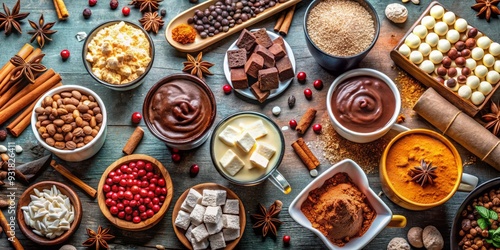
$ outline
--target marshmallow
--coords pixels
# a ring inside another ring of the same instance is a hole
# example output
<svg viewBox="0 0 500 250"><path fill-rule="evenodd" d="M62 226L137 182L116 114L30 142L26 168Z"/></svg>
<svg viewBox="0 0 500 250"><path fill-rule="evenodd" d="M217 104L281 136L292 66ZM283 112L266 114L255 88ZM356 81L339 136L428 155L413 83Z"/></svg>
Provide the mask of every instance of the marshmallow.
<svg viewBox="0 0 500 250"><path fill-rule="evenodd" d="M234 146L234 145L237 139L241 132L239 129L229 125L222 131L220 132L218 136L221 141L229 146Z"/></svg>
<svg viewBox="0 0 500 250"><path fill-rule="evenodd" d="M254 139L258 139L266 135L267 135L267 131L264 124L263 124L262 120L258 120L244 127L245 131L249 133Z"/></svg>
<svg viewBox="0 0 500 250"><path fill-rule="evenodd" d="M244 167L245 163L231 150L229 149L222 157L219 161L219 162L224 169L232 176L233 176Z"/></svg>
<svg viewBox="0 0 500 250"><path fill-rule="evenodd" d="M251 155L250 160L251 164L262 168L266 168L268 166L269 162L270 161L260 154L256 152L255 152Z"/></svg>
<svg viewBox="0 0 500 250"><path fill-rule="evenodd" d="M240 135L240 136L236 141L236 145L246 153L250 152L256 142L256 141L249 132L245 132Z"/></svg>

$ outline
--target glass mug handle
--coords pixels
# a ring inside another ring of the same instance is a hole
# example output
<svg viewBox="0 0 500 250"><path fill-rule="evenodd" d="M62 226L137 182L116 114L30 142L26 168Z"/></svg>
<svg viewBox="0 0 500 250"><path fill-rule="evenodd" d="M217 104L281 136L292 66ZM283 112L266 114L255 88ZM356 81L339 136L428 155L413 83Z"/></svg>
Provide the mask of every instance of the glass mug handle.
<svg viewBox="0 0 500 250"><path fill-rule="evenodd" d="M289 194L290 193L292 189L289 183L288 182L278 170L274 170L273 172L268 179L271 183L272 183L285 194Z"/></svg>

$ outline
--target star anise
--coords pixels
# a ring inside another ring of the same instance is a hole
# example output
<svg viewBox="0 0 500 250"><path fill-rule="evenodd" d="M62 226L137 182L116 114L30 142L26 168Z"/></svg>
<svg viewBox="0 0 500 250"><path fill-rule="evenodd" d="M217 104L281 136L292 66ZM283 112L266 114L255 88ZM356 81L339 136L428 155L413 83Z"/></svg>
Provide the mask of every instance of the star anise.
<svg viewBox="0 0 500 250"><path fill-rule="evenodd" d="M19 32L19 33L23 33L20 26L19 21L27 17L30 13L19 13L20 9L20 0L18 0L11 11L10 10L6 5L7 4L3 3L3 8L5 12L6 13L0 13L0 29L4 28L4 31L5 35L9 35L12 31L13 28Z"/></svg>
<svg viewBox="0 0 500 250"><path fill-rule="evenodd" d="M133 1L128 4L129 5L134 5L135 8L139 8L141 4L143 1L144 0L131 0Z"/></svg>
<svg viewBox="0 0 500 250"><path fill-rule="evenodd" d="M24 79L28 80L30 83L34 83L37 74L43 72L47 69L41 62L45 54L40 54L33 58L28 62L18 55L16 55L9 60L16 67L12 70L12 74L10 80L10 81L15 82L21 81Z"/></svg>
<svg viewBox="0 0 500 250"><path fill-rule="evenodd" d="M108 249L109 247L107 241L108 241L115 238L116 237L110 234L109 235L110 228L103 229L101 226L99 226L97 232L96 232L91 229L86 229L89 238L85 241L85 242L81 244L86 247L91 247L95 245L95 249L98 250L104 248Z"/></svg>
<svg viewBox="0 0 500 250"><path fill-rule="evenodd" d="M277 227L283 223L280 220L276 218L280 212L282 208L282 201L277 200L269 207L268 211L263 205L259 203L259 213L250 215L257 221L253 224L253 228L262 228L262 234L264 238L269 231L275 236L277 235Z"/></svg>
<svg viewBox="0 0 500 250"><path fill-rule="evenodd" d="M484 17L489 23L491 15L500 15L500 11L498 7L497 6L499 2L500 4L500 0L476 0L476 4L474 4L471 8L478 12L477 16Z"/></svg>
<svg viewBox="0 0 500 250"><path fill-rule="evenodd" d="M410 170L409 174L412 178L412 181L414 181L421 185L423 188L427 183L432 184L434 183L434 178L438 177L434 171L438 168L434 166L433 167L431 162L427 163L426 163L424 159L422 159L420 165L415 167L413 168L415 169Z"/></svg>
<svg viewBox="0 0 500 250"><path fill-rule="evenodd" d="M164 0L132 0L132 2L128 4L131 5L133 5L140 8L140 12L153 12L158 10L159 8L159 3L163 1Z"/></svg>
<svg viewBox="0 0 500 250"><path fill-rule="evenodd" d="M499 111L500 103L496 104L493 102L491 102L491 107L490 105L491 112L482 116L482 119L488 123L484 124L486 129L491 129L492 133L497 136L500 135L500 109Z"/></svg>
<svg viewBox="0 0 500 250"><path fill-rule="evenodd" d="M49 30L54 26L55 22L45 23L44 19L43 14L39 17L39 22L38 26L34 21L29 20L29 22L31 26L34 30L33 31L29 31L28 33L33 35L30 41L31 42L32 42L36 39L38 44L42 49L44 45L46 40L51 41L53 40L48 36L58 32L54 30Z"/></svg>
<svg viewBox="0 0 500 250"><path fill-rule="evenodd" d="M204 74L209 75L214 75L209 70L210 67L214 66L214 64L209 62L203 61L202 60L202 52L200 52L197 57L196 59L192 56L189 54L187 54L187 60L189 61L183 62L184 66L183 71L190 71L190 74L194 75L201 79L203 79L202 78Z"/></svg>
<svg viewBox="0 0 500 250"><path fill-rule="evenodd" d="M164 23L161 16L159 16L157 12L148 12L144 14L144 15L139 21L145 30L149 32L149 31L153 31L155 34L158 33L160 27L162 27Z"/></svg>

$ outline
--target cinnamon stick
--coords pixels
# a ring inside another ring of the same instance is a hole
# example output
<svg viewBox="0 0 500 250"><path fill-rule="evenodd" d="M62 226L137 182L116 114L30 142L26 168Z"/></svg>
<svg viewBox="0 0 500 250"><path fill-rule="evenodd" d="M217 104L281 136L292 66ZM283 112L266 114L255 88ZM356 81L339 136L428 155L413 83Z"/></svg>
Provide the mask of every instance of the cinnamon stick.
<svg viewBox="0 0 500 250"><path fill-rule="evenodd" d="M10 169L9 170L8 162L7 164L8 159L6 160L2 159L1 168L2 169L6 171L13 171L16 178L16 179L20 180L25 184L29 184L29 181L27 177L20 171L16 168L15 167Z"/></svg>
<svg viewBox="0 0 500 250"><path fill-rule="evenodd" d="M21 97L16 101L15 101L10 105L6 106L4 109L0 110L0 124L4 123L14 115L22 109L30 104L32 100L37 99L41 95L51 88L51 87L60 82L60 80L51 78L32 91L25 95Z"/></svg>
<svg viewBox="0 0 500 250"><path fill-rule="evenodd" d="M311 108L310 107L302 117L299 122L296 128L296 131L300 134L304 134L309 127L313 121L315 117L317 111L315 109Z"/></svg>
<svg viewBox="0 0 500 250"><path fill-rule="evenodd" d="M295 142L291 144L293 145L292 146L295 152L296 152L300 159L306 166L309 170L315 169L316 167L311 159L298 143L299 142Z"/></svg>
<svg viewBox="0 0 500 250"><path fill-rule="evenodd" d="M129 155L133 153L136 148L143 137L144 133L144 130L140 127L138 125L134 131L121 151L125 154Z"/></svg>
<svg viewBox="0 0 500 250"><path fill-rule="evenodd" d="M9 242L11 242L12 246L17 250L23 250L24 248L16 237L14 232L10 230L10 226L8 221L6 217L4 215L2 211L0 211L0 224L7 237Z"/></svg>
<svg viewBox="0 0 500 250"><path fill-rule="evenodd" d="M79 187L93 198L96 198L97 192L96 190L85 183L77 177L71 173L68 169L63 166L59 164L54 160L52 160L50 165L58 172L65 177L71 181L71 182Z"/></svg>
<svg viewBox="0 0 500 250"><path fill-rule="evenodd" d="M2 88L10 79L10 74L11 72L15 67L9 60L4 66L0 72L0 88ZM20 50L17 54L18 55L24 59L28 57L32 52L35 48L29 44L25 44Z"/></svg>
<svg viewBox="0 0 500 250"><path fill-rule="evenodd" d="M13 82L9 79L13 76L10 73L7 81L0 89L0 95L2 95L12 87L19 86L16 88L21 88L25 85L18 82ZM25 61L29 61L33 59L35 57L41 54L42 52L40 48L36 48L36 49L32 51L30 55L25 58Z"/></svg>
<svg viewBox="0 0 500 250"><path fill-rule="evenodd" d="M281 26L279 30L279 33L282 35L287 35L288 32L292 22L296 6L297 5L293 5L287 12L287 13Z"/></svg>
<svg viewBox="0 0 500 250"><path fill-rule="evenodd" d="M319 166L320 164L319 160L317 158L310 149L305 142L301 136L297 141L297 142L299 145L307 155L312 161L315 167Z"/></svg>
<svg viewBox="0 0 500 250"><path fill-rule="evenodd" d="M30 90L18 89L10 89L4 94L0 96L0 110L4 108L3 105L12 100L14 96L18 94L19 92L23 92L22 96L23 95L29 92L40 84L45 82L53 76L55 75L55 71L51 68L46 71L36 78L34 83L30 85L26 86L23 87L26 88L30 88Z"/></svg>
<svg viewBox="0 0 500 250"><path fill-rule="evenodd" d="M68 18L69 16L69 14L65 4L63 0L53 0L57 15L59 20L64 20Z"/></svg>
<svg viewBox="0 0 500 250"><path fill-rule="evenodd" d="M283 11L282 10L280 17L278 18L274 27L274 31L277 32L279 31L282 25L285 18L287 12L285 11L287 10Z"/></svg>

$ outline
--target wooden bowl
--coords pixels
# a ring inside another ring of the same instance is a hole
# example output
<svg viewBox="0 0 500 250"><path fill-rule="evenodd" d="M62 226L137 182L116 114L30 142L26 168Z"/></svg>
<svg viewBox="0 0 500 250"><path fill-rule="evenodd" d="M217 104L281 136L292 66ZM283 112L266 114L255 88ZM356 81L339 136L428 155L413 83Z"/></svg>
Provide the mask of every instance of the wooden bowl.
<svg viewBox="0 0 500 250"><path fill-rule="evenodd" d="M202 193L204 189L213 189L226 190L227 194L226 199L238 199L239 203L239 207L240 229L240 237L230 242L226 242L226 247L223 249L227 250L234 249L239 242L244 232L246 224L246 211L242 202L238 196L231 190L224 186L214 183L203 183L190 187L199 192ZM172 223L174 231L177 237L185 247L189 249L193 249L193 248L190 242L185 236L186 230L179 228L175 225L175 220L183 202L187 196L190 189L187 189L179 198L174 206L172 214Z"/></svg>
<svg viewBox="0 0 500 250"><path fill-rule="evenodd" d="M64 184L59 182L51 181L43 181L32 185L21 195L18 202L17 213L17 218L18 224L22 232L26 237L34 242L39 245L56 245L61 244L67 240L78 228L80 224L82 217L82 207L81 202L78 196L71 188ZM74 220L71 224L70 229L68 230L60 236L53 239L52 240L38 235L33 232L30 226L25 223L23 211L21 209L22 206L27 206L31 201L30 195L35 195L34 188L38 189L40 192L45 189L51 189L54 184L58 188L61 193L67 196L70 200L74 208Z"/></svg>
<svg viewBox="0 0 500 250"><path fill-rule="evenodd" d="M98 192L97 194L99 207L104 216L115 226L121 229L131 231L140 231L148 229L159 223L164 216L171 202L173 194L173 186L172 181L168 172L160 162L154 158L150 156L142 154L133 154L131 155L125 156L117 160L108 167L104 172L100 180L98 187ZM118 168L123 164L127 164L132 161L137 161L141 160L152 163L156 173L160 173L165 180L167 192L163 204L158 212L152 217L142 221L140 223L136 223L119 218L111 214L105 203L106 198L103 190L103 186L108 175L112 171Z"/></svg>

